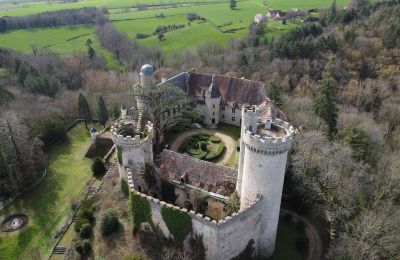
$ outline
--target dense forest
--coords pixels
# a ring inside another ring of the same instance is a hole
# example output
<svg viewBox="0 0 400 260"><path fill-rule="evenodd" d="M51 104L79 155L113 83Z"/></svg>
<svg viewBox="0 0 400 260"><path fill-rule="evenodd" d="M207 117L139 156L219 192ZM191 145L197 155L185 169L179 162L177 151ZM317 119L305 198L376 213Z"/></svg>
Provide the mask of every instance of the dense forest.
<svg viewBox="0 0 400 260"><path fill-rule="evenodd" d="M62 137L66 126L79 116L78 99L79 94L87 99L93 118L99 119L99 95L103 96L111 119L118 117L119 106L130 100L125 88L137 80L136 71L142 63L153 63L158 69L157 76L169 76L180 71L195 68L202 72L218 73L266 82L268 96L279 104L293 125L299 129L291 155L284 191L299 210L329 220L331 227L331 241L327 257L334 259L395 259L400 257L400 122L400 6L399 0L372 3L362 0L352 0L348 9L339 9L334 4L319 17L307 17L303 25L282 36L269 41L265 36L267 32L263 26L252 24L246 38L232 41L227 47L208 42L197 50L184 51L166 60L161 51L143 46L119 32L106 20L97 21L97 34L103 47L108 48L127 70L121 71L108 70L102 57L96 54L88 41L88 52L62 57L49 51L33 50L32 54L24 55L0 48L0 103L1 109L0 136L0 183L10 184L11 190L0 189L0 197L18 192L18 182L28 186L27 179L37 178L45 165L44 155L40 151L44 151L61 138L50 138L57 134ZM25 162L18 167L13 167L16 161ZM27 176L24 169L32 169ZM11 179L5 176L16 176Z"/></svg>

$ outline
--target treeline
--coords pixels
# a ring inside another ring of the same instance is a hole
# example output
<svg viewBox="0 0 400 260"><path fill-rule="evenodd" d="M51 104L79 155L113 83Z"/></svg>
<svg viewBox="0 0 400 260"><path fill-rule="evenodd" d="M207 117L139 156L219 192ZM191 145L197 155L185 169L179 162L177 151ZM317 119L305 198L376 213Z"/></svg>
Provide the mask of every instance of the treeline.
<svg viewBox="0 0 400 260"><path fill-rule="evenodd" d="M75 90L81 88L83 82L82 73L85 69L97 68L95 69L103 69L106 65L104 58L96 55L90 56L84 53L76 53L64 59L59 55L50 51L44 51L34 50L34 54L27 55L18 53L11 50L0 48L0 66L7 69L15 77L11 77L11 81L31 93L54 97L58 92L62 88L70 90Z"/></svg>
<svg viewBox="0 0 400 260"><path fill-rule="evenodd" d="M102 23L98 23L96 27L96 32L102 47L108 49L117 59L120 63L124 65L126 69L134 71L139 69L142 65L146 63L153 64L158 67L162 66L164 62L164 57L162 51L158 49L146 47L134 40L127 37L127 35L121 32L117 31L113 24L107 21L103 21Z"/></svg>
<svg viewBox="0 0 400 260"><path fill-rule="evenodd" d="M17 17L0 17L0 32L4 32L8 30L21 29L38 28L43 27L64 26L68 26L82 24L94 24L97 19L103 18L106 13L108 12L107 9L100 9L93 7L86 7L81 9L62 10L58 11L46 12L32 15Z"/></svg>

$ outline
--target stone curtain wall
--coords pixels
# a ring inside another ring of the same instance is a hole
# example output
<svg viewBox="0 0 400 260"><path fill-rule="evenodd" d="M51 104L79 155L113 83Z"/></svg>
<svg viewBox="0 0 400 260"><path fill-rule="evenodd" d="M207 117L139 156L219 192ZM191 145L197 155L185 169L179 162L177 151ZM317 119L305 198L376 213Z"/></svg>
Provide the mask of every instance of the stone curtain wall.
<svg viewBox="0 0 400 260"><path fill-rule="evenodd" d="M148 200L150 205L152 216L152 220L155 225L158 225L166 237L171 237L170 233L161 215L161 208L165 206L174 208L182 211L186 213L191 217L192 225L192 230L194 234L203 234L203 243L206 249L206 259L211 260L230 259L240 254L246 247L250 239L256 241L254 245L256 249L259 238L260 230L260 218L262 210L262 202L263 198L259 196L247 207L242 209L238 212L226 217L220 221L213 220L201 214L197 214L193 211L178 207L134 190L134 186L130 172L128 174L128 184L131 191Z"/></svg>
<svg viewBox="0 0 400 260"><path fill-rule="evenodd" d="M234 187L236 183L237 174L237 170L229 167L223 166L208 162L189 156L168 150L165 150L160 154L161 158L161 165L163 165L159 171L163 174L168 174L168 179L173 180L180 181L180 178L185 175L189 184L206 190L226 196L228 196L234 191Z"/></svg>

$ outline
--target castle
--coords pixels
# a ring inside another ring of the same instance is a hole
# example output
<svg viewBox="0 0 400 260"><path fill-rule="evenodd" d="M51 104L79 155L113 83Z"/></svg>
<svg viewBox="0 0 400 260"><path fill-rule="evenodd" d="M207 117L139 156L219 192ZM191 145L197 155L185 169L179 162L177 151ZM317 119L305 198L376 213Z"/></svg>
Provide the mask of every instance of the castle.
<svg viewBox="0 0 400 260"><path fill-rule="evenodd" d="M158 84L154 85L154 68L145 64L140 71L141 81L137 87L157 87L163 84L171 84L180 88L188 94L188 98L203 110L203 123L211 128L217 127L220 122L241 126L241 132L238 170L198 159L187 155L164 149L158 157L153 155L152 142L154 135L152 122L142 122L141 115L135 116L129 111L144 109L145 105L140 99L136 100L135 109L122 107L122 119L115 123L111 129L114 143L117 149L120 177L127 181L132 192L146 199L150 205L152 222L159 226L166 238L172 236L160 213L162 207L169 207L182 211L190 216L192 229L191 235L197 234L202 235L206 259L232 259L250 247L253 255L262 256L271 256L274 250L287 157L292 144L293 128L288 122L284 114L265 96L265 89L263 83L232 77L197 73L193 71L184 72ZM240 198L240 209L232 213L227 207L228 197L236 191ZM169 198L163 198L165 185L173 188L173 201ZM153 175L151 183L149 179L148 174Z"/></svg>

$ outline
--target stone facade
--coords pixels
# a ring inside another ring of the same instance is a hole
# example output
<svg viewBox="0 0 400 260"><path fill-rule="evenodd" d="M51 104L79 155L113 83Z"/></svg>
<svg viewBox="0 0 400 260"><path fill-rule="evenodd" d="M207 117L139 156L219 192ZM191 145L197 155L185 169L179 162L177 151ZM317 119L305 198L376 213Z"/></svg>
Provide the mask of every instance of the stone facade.
<svg viewBox="0 0 400 260"><path fill-rule="evenodd" d="M173 207L188 213L192 221L192 234L202 234L206 252L206 259L230 259L240 254L252 240L256 255L263 257L273 255L279 216L282 192L288 153L292 145L293 128L288 122L284 114L259 91L264 91L264 84L242 79L188 72L179 74L161 84L175 84L188 93L190 99L196 101L204 112L204 123L210 127L216 127L220 121L241 127L239 162L238 170L204 161L188 156L165 150L158 157L156 171L158 179L162 178L179 187L174 191L178 198L174 206L142 193L148 191L143 176L145 163L154 165L152 148L153 126L149 121L146 125L144 132L133 136L121 135L119 130L124 128L124 124L139 124L139 122L120 121L112 127L113 139L117 149L122 149L122 158L119 169L121 178L127 179L132 192L138 192L150 202L153 222L158 224L166 237L171 236L162 218L160 211L163 206ZM206 216L187 209L185 205L188 201L193 204L192 192L201 192L207 194L215 213ZM240 211L229 216L224 213L224 202L235 189L240 196ZM142 86L152 87L153 68L146 65L141 70ZM245 91L240 84L244 84Z"/></svg>

